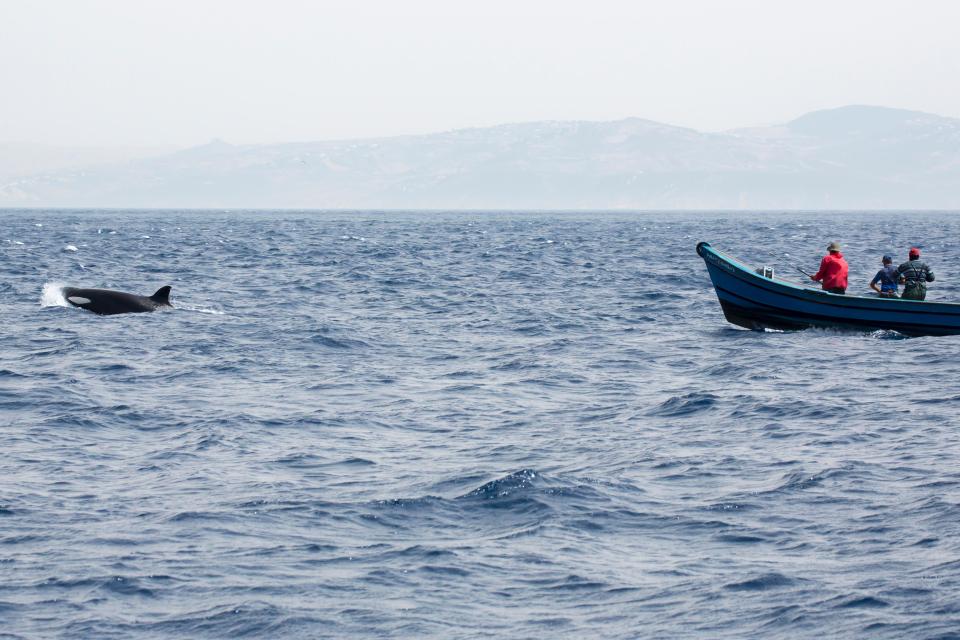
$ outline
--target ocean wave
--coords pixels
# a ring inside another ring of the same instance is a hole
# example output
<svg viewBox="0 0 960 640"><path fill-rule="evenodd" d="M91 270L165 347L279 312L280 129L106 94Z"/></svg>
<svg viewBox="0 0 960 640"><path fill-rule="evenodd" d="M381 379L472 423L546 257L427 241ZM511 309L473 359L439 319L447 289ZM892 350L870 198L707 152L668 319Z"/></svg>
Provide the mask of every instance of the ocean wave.
<svg viewBox="0 0 960 640"><path fill-rule="evenodd" d="M513 497L533 489L538 476L536 471L529 469L523 469L486 483L464 495L460 496L460 499L500 500Z"/></svg>
<svg viewBox="0 0 960 640"><path fill-rule="evenodd" d="M311 342L319 346L335 349L341 349L348 350L369 347L369 344L361 340L345 338L336 338L321 333L313 335L310 339Z"/></svg>
<svg viewBox="0 0 960 640"><path fill-rule="evenodd" d="M661 417L684 417L711 410L717 405L719 398L711 393L695 392L670 397L646 413L650 416Z"/></svg>
<svg viewBox="0 0 960 640"><path fill-rule="evenodd" d="M5 338L0 342L0 511L1 633L19 637L438 637L487 635L501 637L777 637L801 634L843 638L947 635L955 625L949 587L960 573L959 453L954 435L960 338L903 339L898 334L815 331L763 333L729 327L694 246L701 237L757 263L784 266L774 251L817 259L825 227L851 242L851 283L866 282L876 271L870 247L886 247L909 214L806 214L800 229L795 214L568 213L105 211L5 212L6 235L26 244L0 243ZM77 256L105 287L169 276L183 298L169 315L129 314L109 323L46 307L66 306L59 285L80 273ZM916 214L939 241L931 296L960 297L953 243L960 217ZM642 257L669 254L669 266Z"/></svg>
<svg viewBox="0 0 960 640"><path fill-rule="evenodd" d="M790 587L795 584L795 580L778 573L770 573L736 582L726 584L723 588L733 591L767 591L773 589L781 589Z"/></svg>

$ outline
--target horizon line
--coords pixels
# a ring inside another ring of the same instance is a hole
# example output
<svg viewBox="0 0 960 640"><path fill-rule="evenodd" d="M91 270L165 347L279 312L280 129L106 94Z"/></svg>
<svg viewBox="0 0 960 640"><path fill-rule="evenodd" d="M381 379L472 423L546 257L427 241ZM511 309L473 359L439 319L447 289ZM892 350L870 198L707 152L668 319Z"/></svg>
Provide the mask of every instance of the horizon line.
<svg viewBox="0 0 960 640"><path fill-rule="evenodd" d="M72 212L95 211L126 212L187 212L210 213L271 212L329 213L383 213L387 214L408 213L488 213L492 214L513 213L523 214L540 213L588 213L615 214L634 213L639 214L662 213L749 213L765 214L790 213L922 213L960 213L960 208L919 208L915 209L899 208L830 208L819 209L795 208L734 209L730 208L686 209L631 209L585 208L561 209L497 208L323 208L282 207L268 208L195 207L109 207L87 206L16 207L0 206L0 213L27 211L32 212Z"/></svg>

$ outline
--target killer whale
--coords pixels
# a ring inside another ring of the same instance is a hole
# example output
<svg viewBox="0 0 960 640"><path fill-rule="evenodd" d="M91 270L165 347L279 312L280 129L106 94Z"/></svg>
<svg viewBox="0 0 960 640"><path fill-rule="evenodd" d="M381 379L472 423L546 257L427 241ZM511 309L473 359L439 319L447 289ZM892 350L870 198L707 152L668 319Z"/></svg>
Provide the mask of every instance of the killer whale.
<svg viewBox="0 0 960 640"><path fill-rule="evenodd" d="M164 286L151 296L142 296L124 292L104 289L92 289L65 287L61 290L65 298L72 306L79 307L100 315L111 315L123 313L133 313L150 312L162 307L170 307L169 295L171 286Z"/></svg>

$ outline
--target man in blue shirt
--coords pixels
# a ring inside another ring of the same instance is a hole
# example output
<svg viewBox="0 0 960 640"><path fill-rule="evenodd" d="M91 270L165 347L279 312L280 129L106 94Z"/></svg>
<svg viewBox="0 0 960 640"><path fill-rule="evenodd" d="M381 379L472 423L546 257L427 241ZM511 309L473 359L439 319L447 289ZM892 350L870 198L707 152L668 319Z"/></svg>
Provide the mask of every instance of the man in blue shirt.
<svg viewBox="0 0 960 640"><path fill-rule="evenodd" d="M875 276L869 285L873 289L879 293L880 297L887 298L898 298L898 285L899 275L896 267L892 266L892 257L888 255L884 255L882 259L883 267ZM878 281L880 284L879 288L877 285Z"/></svg>

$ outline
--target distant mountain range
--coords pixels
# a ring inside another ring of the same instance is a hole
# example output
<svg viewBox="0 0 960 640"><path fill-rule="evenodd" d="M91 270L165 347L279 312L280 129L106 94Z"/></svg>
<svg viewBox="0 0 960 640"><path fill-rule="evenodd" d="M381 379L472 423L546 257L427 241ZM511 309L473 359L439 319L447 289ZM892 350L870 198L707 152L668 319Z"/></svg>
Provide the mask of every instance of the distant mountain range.
<svg viewBox="0 0 960 640"><path fill-rule="evenodd" d="M14 171L0 144L0 207L364 208L581 209L947 208L960 210L960 120L919 112L868 106L849 106L810 113L783 125L707 133L636 118L607 122L565 121L512 124L423 135L358 140L235 146L221 141L177 152L87 166L55 167L39 172Z"/></svg>

